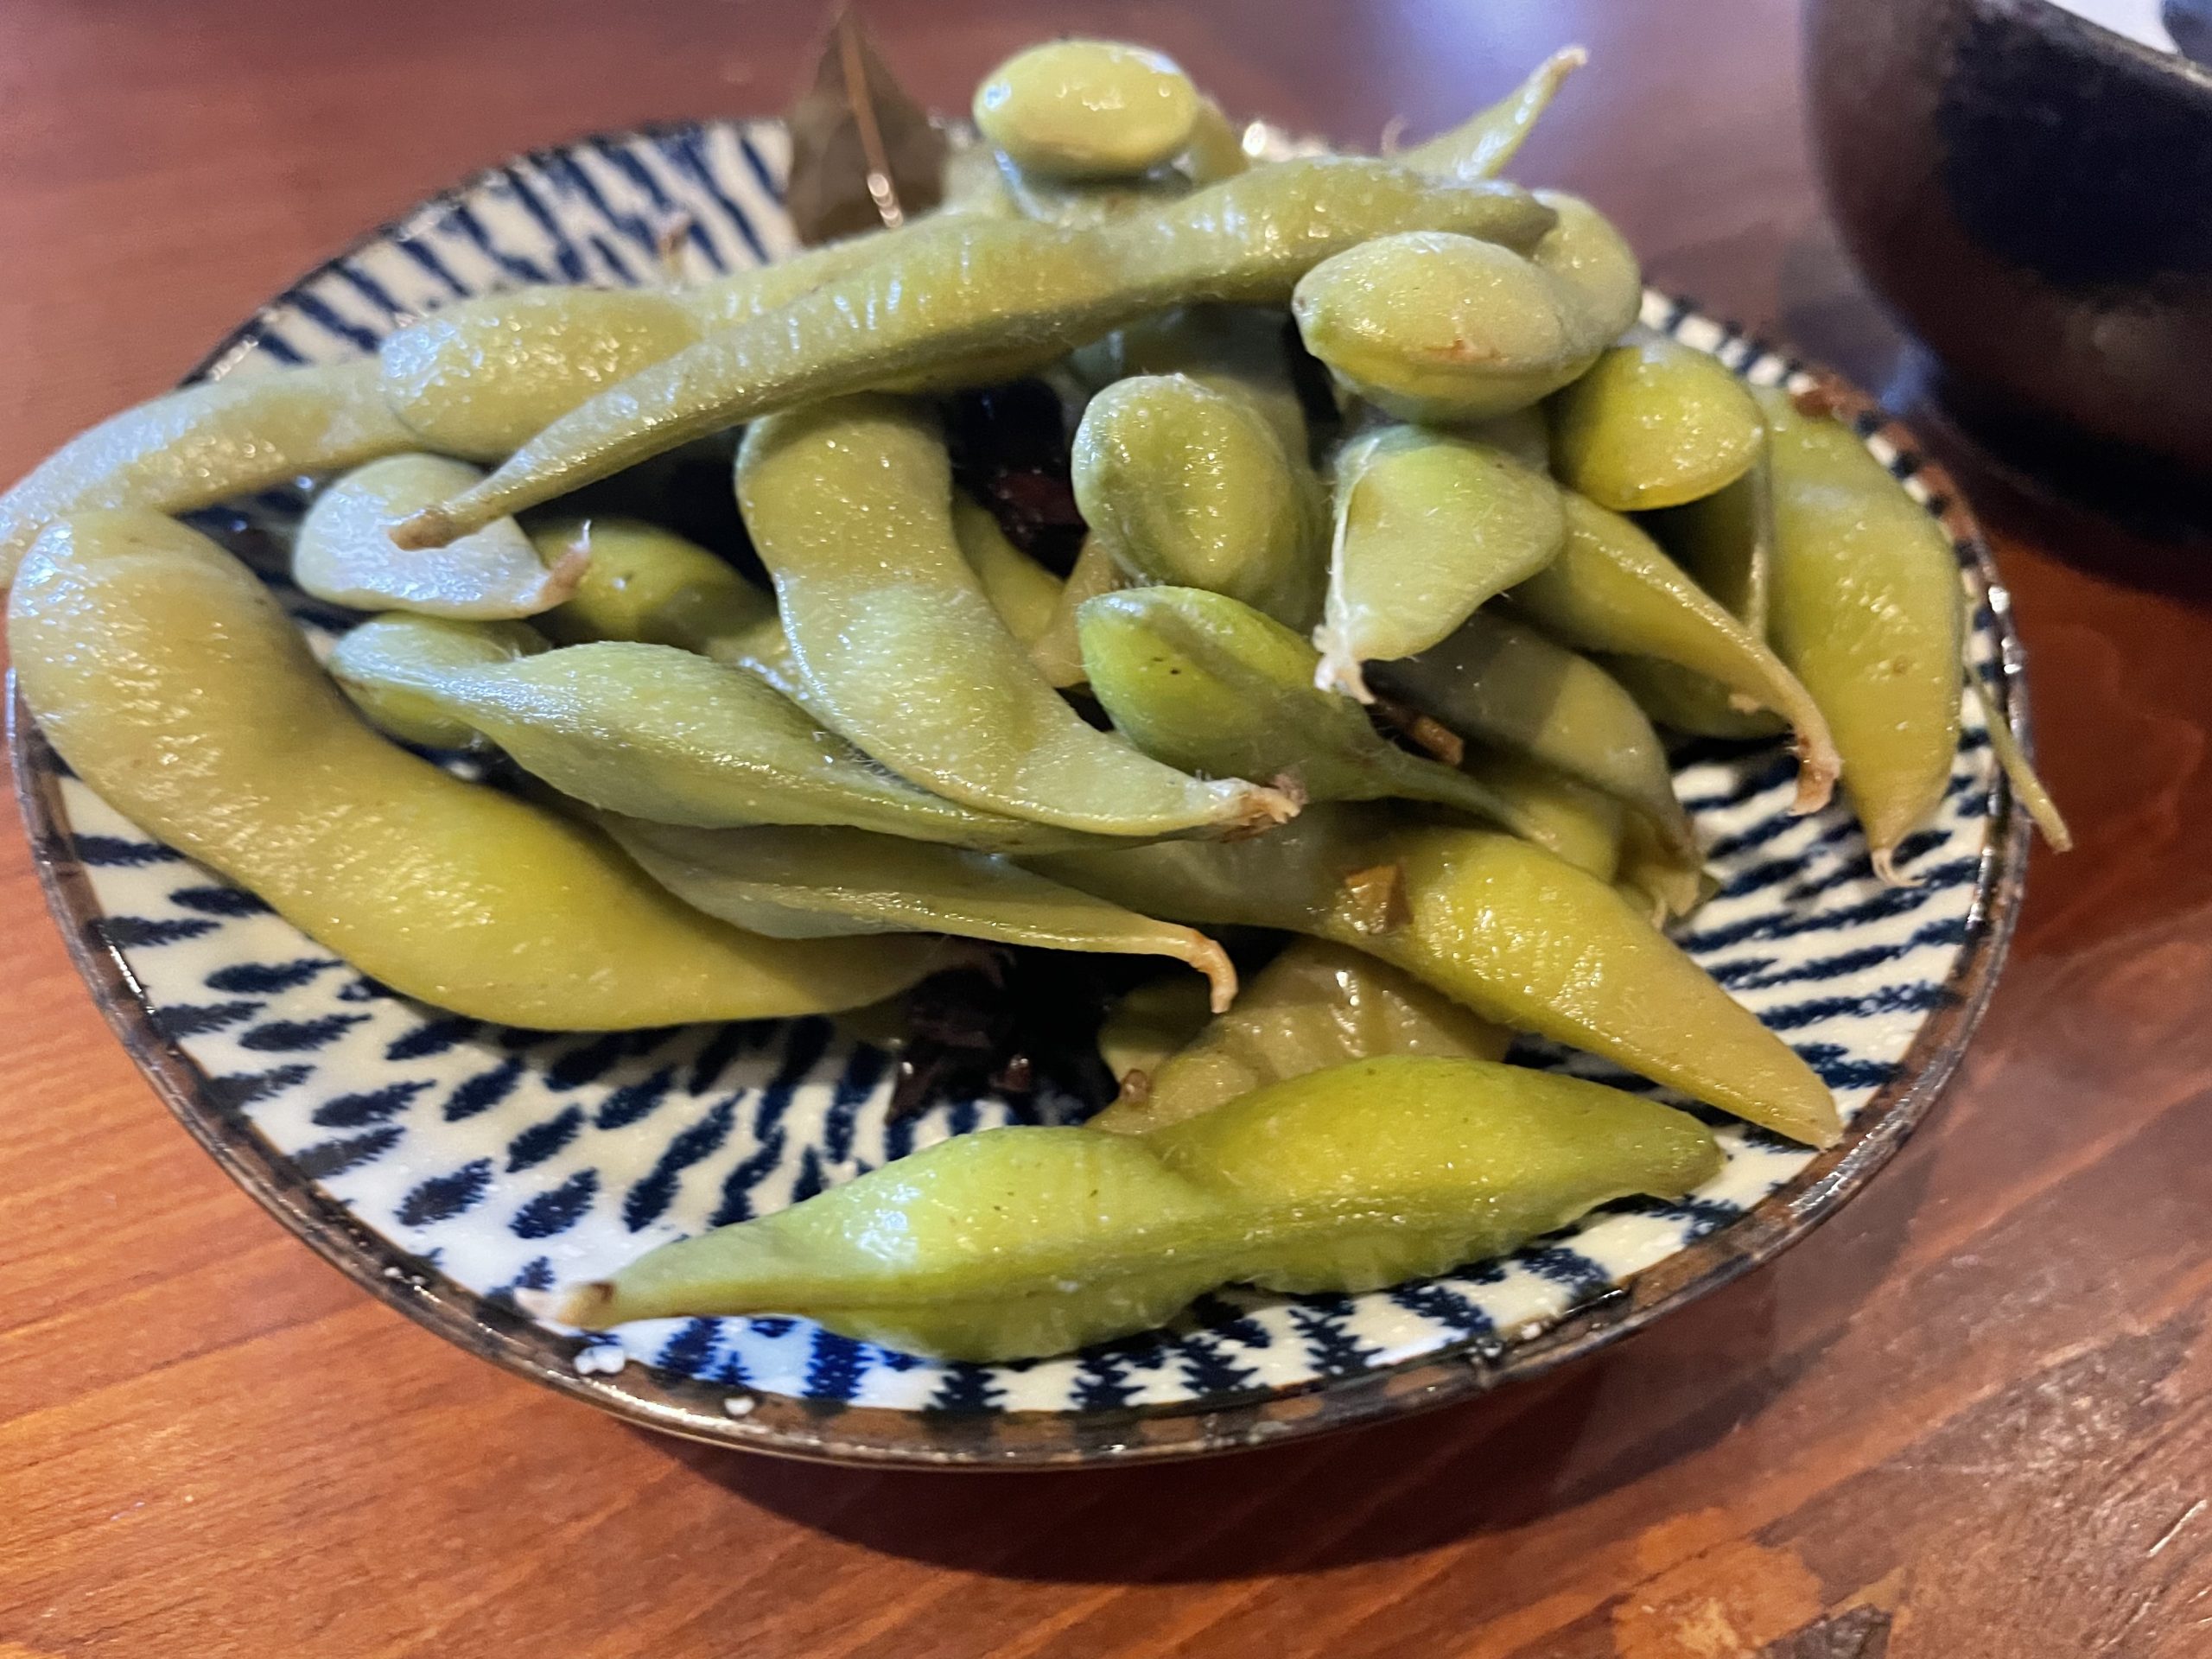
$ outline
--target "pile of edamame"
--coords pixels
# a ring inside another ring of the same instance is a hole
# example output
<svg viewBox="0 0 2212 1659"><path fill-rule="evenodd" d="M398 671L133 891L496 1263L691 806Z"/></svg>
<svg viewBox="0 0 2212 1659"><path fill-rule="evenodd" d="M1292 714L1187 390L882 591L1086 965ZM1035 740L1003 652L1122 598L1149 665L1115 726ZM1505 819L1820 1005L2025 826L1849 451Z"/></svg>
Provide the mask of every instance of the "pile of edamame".
<svg viewBox="0 0 2212 1659"><path fill-rule="evenodd" d="M1581 54L1564 52L1464 126L1391 156L1251 161L1220 110L1157 53L1067 40L1020 53L984 81L937 211L764 268L662 289L537 289L467 301L398 331L372 359L188 387L84 434L0 499L0 555L18 683L50 741L88 785L148 832L235 880L379 982L472 1017L540 1029L604 1029L859 1010L1002 945L1165 958L1100 1033L1122 1092L1090 1124L968 1135L773 1215L667 1247L544 1306L579 1325L674 1314L786 1313L922 1352L980 1360L1046 1354L1151 1326L1219 1284L1361 1290L1504 1251L1619 1196L1680 1197L1718 1170L1719 1147L1697 1119L1640 1096L1501 1062L1514 1031L1571 1044L1811 1147L1840 1132L1828 1089L1661 931L1704 896L1699 847L1656 732L1790 736L1804 811L1846 789L1880 873L1942 798L1958 741L1965 617L1949 542L1846 429L1637 326L1641 273L1623 238L1586 201L1496 178ZM943 399L1039 375L1055 391L1084 541L1071 571L1048 569L955 485ZM741 429L731 486L772 593L648 517L584 516L564 497ZM260 580L176 516L303 474L326 478L291 550L300 588L368 616L319 664ZM1222 931L1284 942L1242 995ZM497 756L502 776L466 782L402 745ZM2056 841L2064 830L2024 766L2018 779Z"/></svg>

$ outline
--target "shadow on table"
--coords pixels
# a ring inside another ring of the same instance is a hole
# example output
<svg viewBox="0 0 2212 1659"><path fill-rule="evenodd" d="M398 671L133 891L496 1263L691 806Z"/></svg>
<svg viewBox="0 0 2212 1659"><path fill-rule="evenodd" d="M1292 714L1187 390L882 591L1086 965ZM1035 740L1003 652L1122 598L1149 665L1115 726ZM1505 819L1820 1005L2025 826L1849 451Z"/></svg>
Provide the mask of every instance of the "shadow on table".
<svg viewBox="0 0 2212 1659"><path fill-rule="evenodd" d="M1439 1412L1300 1444L1186 1464L1014 1474L863 1471L798 1464L656 1438L655 1446L751 1503L866 1548L977 1573L1059 1582L1167 1582L1231 1580L1417 1554L1482 1532L1510 1530L1596 1501L1692 1458L1768 1407L1839 1337L1897 1257L1926 1183L1925 1160L1908 1158L1804 1247L1626 1342L1542 1378ZM1677 1497L1661 1493L1652 1518L1713 1501L1688 1489Z"/></svg>

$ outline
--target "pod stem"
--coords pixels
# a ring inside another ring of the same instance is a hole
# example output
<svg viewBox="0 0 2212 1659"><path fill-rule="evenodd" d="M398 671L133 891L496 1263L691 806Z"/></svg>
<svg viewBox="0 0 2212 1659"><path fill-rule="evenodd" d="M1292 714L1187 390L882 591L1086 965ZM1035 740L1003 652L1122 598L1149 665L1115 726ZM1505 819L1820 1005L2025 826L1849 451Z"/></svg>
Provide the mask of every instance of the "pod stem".
<svg viewBox="0 0 2212 1659"><path fill-rule="evenodd" d="M2037 772L1980 671L1971 665L1964 666L1965 679L1984 714L1992 747L2012 787L2049 844L2057 852L2071 851L2074 838L2056 803Z"/></svg>

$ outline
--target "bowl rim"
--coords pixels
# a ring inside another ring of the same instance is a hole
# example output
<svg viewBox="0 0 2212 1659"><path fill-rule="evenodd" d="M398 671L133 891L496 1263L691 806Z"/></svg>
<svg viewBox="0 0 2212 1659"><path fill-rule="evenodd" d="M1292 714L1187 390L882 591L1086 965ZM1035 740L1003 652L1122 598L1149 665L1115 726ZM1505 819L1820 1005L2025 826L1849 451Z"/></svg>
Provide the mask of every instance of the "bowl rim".
<svg viewBox="0 0 2212 1659"><path fill-rule="evenodd" d="M1999 767L1966 931L1939 1005L1923 1021L1891 1078L1859 1110L1840 1141L1743 1214L1527 1338L1471 1337L1394 1365L1284 1387L1107 1411L942 1412L815 1401L671 1376L635 1362L612 1374L579 1372L575 1360L588 1345L450 1281L367 1227L301 1173L157 1026L149 998L101 926L104 915L64 823L58 765L9 673L6 734L15 787L41 889L74 964L106 1022L172 1114L226 1173L281 1224L364 1290L473 1355L631 1423L700 1442L810 1461L880 1467L1016 1471L1159 1461L1249 1449L1433 1408L1543 1373L1611 1344L1774 1258L1861 1190L1925 1118L1955 1071L1995 987L2023 899L2031 826ZM1993 691L2017 739L2031 747L2023 651L1988 547L1955 484L1910 434L1843 380L1776 353L1792 378L1809 372L1836 413L1913 461L1936 514L1981 588L1998 642ZM573 147L556 144L479 172L376 226L299 278L229 333L187 378L221 373L296 290L437 206L480 188L510 167ZM673 121L588 137L613 142L693 130L704 123ZM1759 356L1770 349L1741 330L1721 325ZM1676 321L1701 313L1676 299Z"/></svg>
<svg viewBox="0 0 2212 1659"><path fill-rule="evenodd" d="M2212 98L2212 66L2203 65L2177 48L2171 53L2135 39L2069 9L2056 0L2021 0L2030 15L2022 21L2068 40L2070 43L2111 63L2177 81L2200 96Z"/></svg>

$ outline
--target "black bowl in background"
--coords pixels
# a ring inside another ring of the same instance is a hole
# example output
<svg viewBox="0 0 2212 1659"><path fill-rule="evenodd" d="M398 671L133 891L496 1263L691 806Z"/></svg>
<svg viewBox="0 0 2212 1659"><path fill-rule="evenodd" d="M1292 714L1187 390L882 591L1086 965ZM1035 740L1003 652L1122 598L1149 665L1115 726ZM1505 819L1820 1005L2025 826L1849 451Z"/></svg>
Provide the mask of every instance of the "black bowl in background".
<svg viewBox="0 0 2212 1659"><path fill-rule="evenodd" d="M2018 467L2109 505L2155 499L2161 520L2212 529L2212 70L2099 29L2046 0L1806 0L1808 79L1815 152L1846 245L1875 291L1940 360L1942 400L1961 425Z"/></svg>

